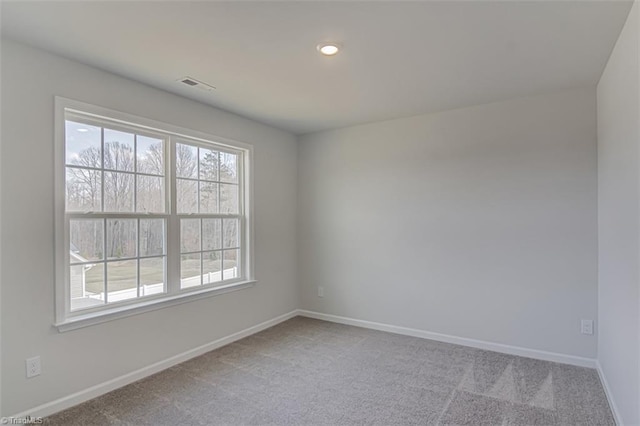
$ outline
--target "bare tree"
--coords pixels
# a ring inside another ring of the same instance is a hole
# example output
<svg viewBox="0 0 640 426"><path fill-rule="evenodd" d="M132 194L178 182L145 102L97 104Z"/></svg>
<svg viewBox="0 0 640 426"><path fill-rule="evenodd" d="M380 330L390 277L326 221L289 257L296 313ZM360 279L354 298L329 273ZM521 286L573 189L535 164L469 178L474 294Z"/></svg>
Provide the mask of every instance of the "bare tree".
<svg viewBox="0 0 640 426"><path fill-rule="evenodd" d="M67 206L72 210L96 211L100 210L101 190L101 172L92 169L97 169L101 167L102 159L100 148L93 147L82 151L78 157L73 160L72 164L82 168L71 167L67 169Z"/></svg>
<svg viewBox="0 0 640 426"><path fill-rule="evenodd" d="M184 177L197 178L197 148L192 146L178 143L176 146L176 173L178 177Z"/></svg>
<svg viewBox="0 0 640 426"><path fill-rule="evenodd" d="M68 169L67 188L69 205L77 209L101 211L100 201L104 192L103 211L127 212L132 211L165 212L164 185L164 147L161 141L145 149L145 155L135 158L131 145L113 141L104 143L104 156L99 148L93 147L82 150ZM200 149L189 145L177 143L176 148L176 169L178 181L178 201L182 212L236 213L238 204L237 165L237 155L212 150ZM163 219L151 219L108 219L103 231L102 220L78 221L72 232L72 241L79 251L93 257L102 257L103 245L106 238L106 258L135 257L137 253L144 256L162 255L164 240ZM183 230L185 242L206 237L199 232L208 233L207 239L216 241L215 245L203 250L214 250L204 255L210 262L209 268L214 268L215 260L222 260L222 247L238 247L239 222L235 219L225 219L222 227L222 219L212 219L218 224L211 227L187 227ZM234 251L225 254L225 264L236 261ZM134 175L134 170L142 174Z"/></svg>
<svg viewBox="0 0 640 426"><path fill-rule="evenodd" d="M198 167L197 148L183 144L176 144L176 176L179 178L187 178L196 179ZM189 213L194 213L198 211L198 202L197 198L198 188L198 183L194 180L178 179L177 184L177 194L178 212Z"/></svg>
<svg viewBox="0 0 640 426"><path fill-rule="evenodd" d="M142 158L139 157L138 162L138 172L156 175L165 175L164 164L164 153L163 144L160 140L159 142L152 144L146 152L146 155Z"/></svg>
<svg viewBox="0 0 640 426"><path fill-rule="evenodd" d="M130 173L115 172L118 171L134 172L134 155L133 150L129 145L118 142L106 142L104 145L104 169L115 170L114 172L106 171L104 175L104 182L105 210L109 211L124 212L133 210L134 175Z"/></svg>

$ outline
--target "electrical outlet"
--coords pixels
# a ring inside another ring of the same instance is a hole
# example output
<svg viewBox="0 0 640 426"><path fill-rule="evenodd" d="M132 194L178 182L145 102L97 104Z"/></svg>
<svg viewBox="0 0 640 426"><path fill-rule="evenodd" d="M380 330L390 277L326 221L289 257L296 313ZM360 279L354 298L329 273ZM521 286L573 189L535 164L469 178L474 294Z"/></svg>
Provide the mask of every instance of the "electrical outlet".
<svg viewBox="0 0 640 426"><path fill-rule="evenodd" d="M323 298L324 296L324 287L322 286L318 286L317 291L318 289L318 297Z"/></svg>
<svg viewBox="0 0 640 426"><path fill-rule="evenodd" d="M30 358L26 359L26 374L27 378L29 378L37 376L41 374L41 365L40 356Z"/></svg>
<svg viewBox="0 0 640 426"><path fill-rule="evenodd" d="M593 320L589 320L583 319L581 322L581 333L587 335L593 335Z"/></svg>

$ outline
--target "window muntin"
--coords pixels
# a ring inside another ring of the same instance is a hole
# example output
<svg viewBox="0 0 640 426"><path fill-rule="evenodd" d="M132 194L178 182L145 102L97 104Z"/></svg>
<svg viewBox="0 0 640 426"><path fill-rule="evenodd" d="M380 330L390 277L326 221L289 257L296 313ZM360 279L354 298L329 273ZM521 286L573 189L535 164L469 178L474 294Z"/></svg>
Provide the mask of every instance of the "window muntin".
<svg viewBox="0 0 640 426"><path fill-rule="evenodd" d="M64 152L64 228L66 268L64 279L64 303L58 303L58 321L78 315L97 314L116 306L134 306L140 301L179 296L199 289L212 289L247 282L250 276L247 259L248 243L244 205L245 161L249 151L200 138L135 124L135 117L126 121L65 108L63 140ZM184 239L191 239L191 246L182 247L182 221L189 225L185 229Z"/></svg>
<svg viewBox="0 0 640 426"><path fill-rule="evenodd" d="M187 288L200 285L220 283L227 280L238 278L241 260L240 239L240 218L185 218L180 220L181 228L181 288Z"/></svg>
<svg viewBox="0 0 640 426"><path fill-rule="evenodd" d="M106 122L101 123L87 118L82 118L76 114L68 114L65 118L66 212L110 212L165 213L167 209L167 201L165 195L166 176L165 159L166 140L159 136L149 136L134 128L125 128Z"/></svg>
<svg viewBox="0 0 640 426"><path fill-rule="evenodd" d="M165 155L168 138L157 135L150 135L142 130L72 113L65 113L65 209L69 243L69 312L79 311L167 292L165 238L167 202L165 191L166 180Z"/></svg>
<svg viewBox="0 0 640 426"><path fill-rule="evenodd" d="M242 260L241 245L241 211L242 207L239 175L242 169L242 158L240 153L192 143L182 140L176 144L176 197L177 211L180 218L180 285L182 289L205 285L217 285L226 281L239 278ZM194 213L199 217L193 218Z"/></svg>

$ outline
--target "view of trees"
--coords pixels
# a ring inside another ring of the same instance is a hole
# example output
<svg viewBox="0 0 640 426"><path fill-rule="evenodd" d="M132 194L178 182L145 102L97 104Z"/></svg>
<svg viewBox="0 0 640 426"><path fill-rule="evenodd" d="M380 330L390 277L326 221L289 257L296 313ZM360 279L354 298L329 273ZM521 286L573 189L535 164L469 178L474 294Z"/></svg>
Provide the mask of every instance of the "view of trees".
<svg viewBox="0 0 640 426"><path fill-rule="evenodd" d="M176 147L177 205L179 213L226 213L233 214L238 212L237 155L197 147L190 145L178 143Z"/></svg>
<svg viewBox="0 0 640 426"><path fill-rule="evenodd" d="M176 178L178 213L216 213L231 214L238 213L238 198L237 155L179 143L176 146ZM207 273L214 272L234 267L237 263L237 250L219 251L222 249L239 247L239 221L235 219L215 219L181 219L181 253L186 253L181 256L181 278L186 279L201 275L207 284Z"/></svg>
<svg viewBox="0 0 640 426"><path fill-rule="evenodd" d="M159 140L148 148L143 156L138 152L138 173L144 171L147 175L137 174L137 192L135 187L136 175L134 171L134 146L116 141L104 142L104 174L100 170L102 166L102 150L98 147L90 147L79 152L67 169L66 185L67 193L67 211L85 211L134 212L134 190L137 204L135 211L142 212L163 213L165 209L164 194L163 142ZM104 181L104 205L101 204L103 179Z"/></svg>
<svg viewBox="0 0 640 426"><path fill-rule="evenodd" d="M160 213L165 211L164 188L164 162L163 141L146 137L139 143L137 160L134 156L133 143L125 143L118 141L104 141L104 159L100 147L91 146L79 152L67 169L67 202L68 210L92 211L101 212L102 180L104 180L104 210L118 212L134 212L134 190L136 199L137 211ZM106 258L136 257L138 219L108 219L106 223ZM71 222L71 241L80 256L90 260L103 258L104 244L104 230L102 220L79 220ZM164 237L163 220L151 220L145 219L140 221L140 255L163 254L162 246ZM135 168L150 175L137 174L137 192L136 183ZM101 172L102 168L109 170Z"/></svg>
<svg viewBox="0 0 640 426"><path fill-rule="evenodd" d="M67 211L88 212L123 212L165 213L167 205L165 195L165 146L162 140L104 128L104 144L74 142L75 151L67 153L66 188ZM71 251L81 258L71 258L71 262L134 258L138 256L160 256L154 259L140 260L140 283L164 282L164 268L162 258L164 254L165 220L160 218L126 218L88 219L70 220ZM183 143L177 143L175 160L176 174L176 200L178 213L210 213L237 214L239 207L237 155L203 148ZM213 218L209 219L183 219L181 226L181 252L199 252L183 263L183 276L199 275L218 271L223 267L228 268L236 265L238 257L239 220ZM107 272L109 291L135 287L137 282L135 261L108 262ZM87 273L87 287L98 292L103 290L102 266Z"/></svg>

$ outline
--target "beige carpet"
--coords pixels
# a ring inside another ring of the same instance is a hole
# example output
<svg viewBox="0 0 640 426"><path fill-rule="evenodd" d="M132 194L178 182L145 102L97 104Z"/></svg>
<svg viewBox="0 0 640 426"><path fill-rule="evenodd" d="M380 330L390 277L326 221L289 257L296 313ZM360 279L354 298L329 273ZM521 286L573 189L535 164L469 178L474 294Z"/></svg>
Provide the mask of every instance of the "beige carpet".
<svg viewBox="0 0 640 426"><path fill-rule="evenodd" d="M387 425L414 424L467 425L614 425L602 386L595 370L530 359L304 318L297 317L267 330L45 419L51 425L318 425L355 425L364 424Z"/></svg>

